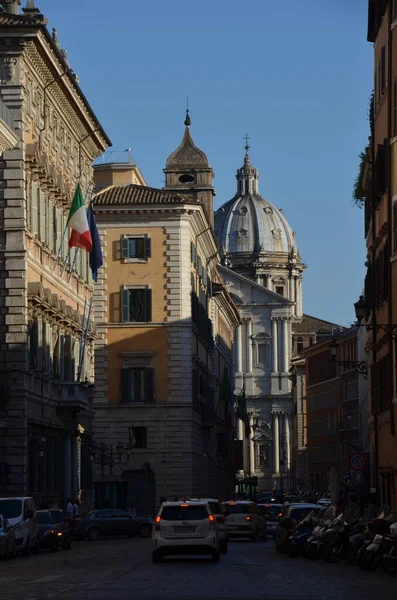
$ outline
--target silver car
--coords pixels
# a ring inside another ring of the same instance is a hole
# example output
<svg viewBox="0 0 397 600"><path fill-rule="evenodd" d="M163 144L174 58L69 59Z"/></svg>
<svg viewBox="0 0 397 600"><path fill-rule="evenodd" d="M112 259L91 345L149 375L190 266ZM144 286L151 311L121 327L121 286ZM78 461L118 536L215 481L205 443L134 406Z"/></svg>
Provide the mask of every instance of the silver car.
<svg viewBox="0 0 397 600"><path fill-rule="evenodd" d="M9 557L15 558L17 554L16 539L14 528L10 525L7 519L0 514L0 556L2 559L6 559Z"/></svg>

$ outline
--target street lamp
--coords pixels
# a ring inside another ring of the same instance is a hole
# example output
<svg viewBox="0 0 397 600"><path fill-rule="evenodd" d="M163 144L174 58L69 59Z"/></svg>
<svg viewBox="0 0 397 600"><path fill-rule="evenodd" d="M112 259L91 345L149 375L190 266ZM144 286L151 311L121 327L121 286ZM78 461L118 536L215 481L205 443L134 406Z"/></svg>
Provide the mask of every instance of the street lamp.
<svg viewBox="0 0 397 600"><path fill-rule="evenodd" d="M108 466L112 475L113 471L113 467L119 465L126 466L129 462L131 451L131 445L125 445L120 442L115 446L112 444L108 445L104 443L98 444L92 444L91 449L92 454L91 457L93 463L100 465L101 469L101 476L104 476L105 467Z"/></svg>
<svg viewBox="0 0 397 600"><path fill-rule="evenodd" d="M357 321L358 324L361 324L361 322L364 318L366 313L366 309L367 309L365 300L363 296L364 295L361 295L356 303L354 303L354 307Z"/></svg>
<svg viewBox="0 0 397 600"><path fill-rule="evenodd" d="M331 361L342 366L342 367L347 368L354 369L358 374L363 375L364 379L367 379L368 375L368 365L367 361L338 360L336 359L338 352L338 344L335 338L333 338L329 345L329 350Z"/></svg>

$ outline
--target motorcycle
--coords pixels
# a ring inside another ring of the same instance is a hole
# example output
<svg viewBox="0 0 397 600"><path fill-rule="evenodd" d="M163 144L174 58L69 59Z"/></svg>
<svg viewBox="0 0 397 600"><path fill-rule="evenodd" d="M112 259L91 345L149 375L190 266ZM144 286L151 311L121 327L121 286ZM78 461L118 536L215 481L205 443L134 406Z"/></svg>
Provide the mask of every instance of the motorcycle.
<svg viewBox="0 0 397 600"><path fill-rule="evenodd" d="M384 571L390 574L397 574L397 523L395 523L390 526L390 534L385 535L382 541L380 552L381 555L380 560L380 564Z"/></svg>
<svg viewBox="0 0 397 600"><path fill-rule="evenodd" d="M359 568L371 571L376 569L381 562L381 558L384 553L382 544L385 537L389 532L390 527L396 520L396 519L393 513L389 513L386 517L383 511L376 520L369 521L368 528L373 534L373 540L360 551L358 559Z"/></svg>

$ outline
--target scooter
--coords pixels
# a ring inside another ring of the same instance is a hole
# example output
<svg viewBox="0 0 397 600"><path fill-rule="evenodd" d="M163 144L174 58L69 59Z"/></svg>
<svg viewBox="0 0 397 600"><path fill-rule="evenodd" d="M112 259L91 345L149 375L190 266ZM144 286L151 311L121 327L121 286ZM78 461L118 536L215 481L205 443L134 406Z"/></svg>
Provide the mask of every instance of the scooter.
<svg viewBox="0 0 397 600"><path fill-rule="evenodd" d="M395 523L390 526L390 534L384 536L382 542L380 550L381 557L380 558L380 564L384 571L390 574L397 574L397 523Z"/></svg>

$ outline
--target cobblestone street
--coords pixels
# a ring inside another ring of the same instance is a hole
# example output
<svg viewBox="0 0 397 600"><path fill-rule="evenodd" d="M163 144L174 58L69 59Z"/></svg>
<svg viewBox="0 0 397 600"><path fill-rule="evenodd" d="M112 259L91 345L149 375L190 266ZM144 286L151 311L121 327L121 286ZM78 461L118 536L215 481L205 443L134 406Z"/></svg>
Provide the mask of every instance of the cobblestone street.
<svg viewBox="0 0 397 600"><path fill-rule="evenodd" d="M223 555L219 564L196 558L169 560L161 564L151 564L151 540L135 539L114 539L95 542L75 542L70 552L61 551L56 554L42 553L38 556L23 557L13 561L0 563L0 583L1 597L7 600L45 600L50 599L75 600L126 600L137 598L197 600L207 598L214 598L290 600L373 600L377 598L394 598L397 580L381 571L370 573L343 564L335 565L301 559L293 560L275 553L273 541L255 544L242 541L230 543L228 555Z"/></svg>

